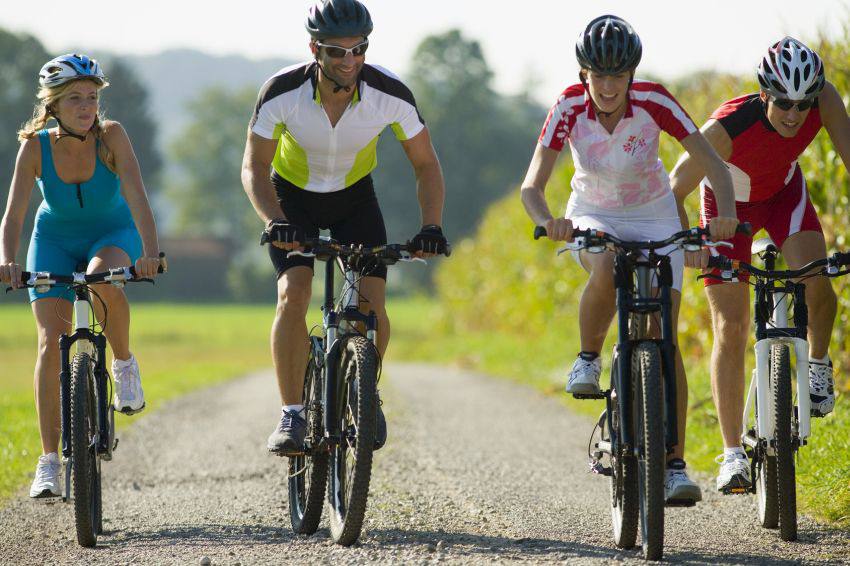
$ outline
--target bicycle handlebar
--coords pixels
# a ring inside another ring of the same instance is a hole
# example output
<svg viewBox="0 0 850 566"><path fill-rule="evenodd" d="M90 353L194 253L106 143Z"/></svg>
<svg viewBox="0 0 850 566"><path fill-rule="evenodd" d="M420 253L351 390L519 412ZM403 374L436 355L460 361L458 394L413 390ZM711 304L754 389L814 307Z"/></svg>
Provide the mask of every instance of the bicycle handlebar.
<svg viewBox="0 0 850 566"><path fill-rule="evenodd" d="M104 272L88 274L82 272L69 275L53 274L49 272L31 272L25 271L21 272L20 288L37 288L52 287L58 284L63 285L87 285L107 282L118 285L128 282L153 282L153 280L138 277L134 266L112 268ZM157 273L166 273L168 269L165 253L160 251L159 258L160 264L157 269ZM11 286L6 291L14 290Z"/></svg>
<svg viewBox="0 0 850 566"><path fill-rule="evenodd" d="M652 250L665 247L673 244L706 246L711 243L707 238L711 235L708 227L695 227L678 232L663 240L657 241L645 241L639 242L622 240L605 232L591 229L575 229L572 234L574 238L585 238L585 248L597 244L605 244L609 243L622 248L634 250ZM752 229L750 223L741 223L736 229L737 233L751 235ZM533 234L535 240L547 235L546 227L542 226L535 226Z"/></svg>
<svg viewBox="0 0 850 566"><path fill-rule="evenodd" d="M722 275L706 274L700 277L707 276L724 280L730 279L739 274L751 274L766 280L784 280L798 278L808 274L814 270L821 268L822 274L829 277L835 277L849 273L850 270L840 270L841 267L850 266L850 252L835 252L831 256L813 261L795 270L764 270L743 261L733 259L723 256L713 256L709 258L708 269L717 269L722 271Z"/></svg>
<svg viewBox="0 0 850 566"><path fill-rule="evenodd" d="M376 259L389 266L399 261L416 261L425 262L424 258L416 257L415 253L422 250L414 249L410 242L403 244L387 244L370 247L359 245L342 244L330 238L319 237L317 238L306 238L301 243L301 249L289 251L287 256L315 257L321 260L327 260L334 257L365 259ZM448 257L451 253L451 247L448 243L445 255Z"/></svg>

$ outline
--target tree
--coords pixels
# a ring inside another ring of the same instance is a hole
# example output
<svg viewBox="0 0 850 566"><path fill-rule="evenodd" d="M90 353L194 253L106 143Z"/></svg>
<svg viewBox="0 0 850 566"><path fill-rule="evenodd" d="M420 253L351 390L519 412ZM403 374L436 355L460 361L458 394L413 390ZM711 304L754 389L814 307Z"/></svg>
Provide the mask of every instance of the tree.
<svg viewBox="0 0 850 566"><path fill-rule="evenodd" d="M148 192L155 195L159 185L159 177L162 166L162 159L155 145L157 124L151 116L148 90L126 63L118 58L111 58L104 66L110 86L102 91L101 106L107 118L120 122L126 130L134 148Z"/></svg>

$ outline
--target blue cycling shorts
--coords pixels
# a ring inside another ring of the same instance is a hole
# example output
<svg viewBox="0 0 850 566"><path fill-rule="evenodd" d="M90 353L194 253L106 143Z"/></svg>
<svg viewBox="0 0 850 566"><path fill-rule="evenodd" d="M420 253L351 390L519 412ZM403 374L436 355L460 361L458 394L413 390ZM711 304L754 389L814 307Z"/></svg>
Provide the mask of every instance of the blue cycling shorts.
<svg viewBox="0 0 850 566"><path fill-rule="evenodd" d="M69 275L75 271L80 264L88 264L99 251L106 247L116 247L122 249L129 257L132 265L142 254L142 242L137 230L133 225L117 228L112 228L100 233L91 233L84 235L72 235L65 231L50 230L50 232L38 231L38 221L31 238L26 261L26 270L31 272L44 271L52 273ZM30 302L47 297L58 297L73 302L74 293L65 286L51 288L48 292L38 293L33 289L29 289Z"/></svg>

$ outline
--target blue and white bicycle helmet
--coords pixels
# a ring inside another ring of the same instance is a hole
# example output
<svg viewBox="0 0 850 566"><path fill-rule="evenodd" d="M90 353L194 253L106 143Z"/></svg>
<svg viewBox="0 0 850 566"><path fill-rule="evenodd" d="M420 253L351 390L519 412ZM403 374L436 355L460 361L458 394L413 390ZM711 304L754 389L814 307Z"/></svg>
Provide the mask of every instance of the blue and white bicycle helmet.
<svg viewBox="0 0 850 566"><path fill-rule="evenodd" d="M43 87L50 88L59 86L73 80L82 79L90 79L102 86L106 80L104 74L96 60L87 56L78 54L65 54L52 59L43 66L39 73L39 84Z"/></svg>

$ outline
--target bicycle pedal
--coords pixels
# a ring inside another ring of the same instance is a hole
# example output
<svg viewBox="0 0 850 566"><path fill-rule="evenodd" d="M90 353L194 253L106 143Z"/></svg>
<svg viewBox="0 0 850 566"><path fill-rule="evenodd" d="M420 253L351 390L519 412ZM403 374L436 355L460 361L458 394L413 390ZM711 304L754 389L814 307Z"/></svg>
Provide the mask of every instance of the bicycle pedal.
<svg viewBox="0 0 850 566"><path fill-rule="evenodd" d="M594 474L608 477L612 476L612 469L603 465L598 460L589 462L590 469L589 471Z"/></svg>
<svg viewBox="0 0 850 566"><path fill-rule="evenodd" d="M751 489L747 487L731 487L729 488L725 488L720 491L725 495L746 495Z"/></svg>
<svg viewBox="0 0 850 566"><path fill-rule="evenodd" d="M590 399L605 399L605 395L602 393L573 393L573 398L581 400Z"/></svg>

